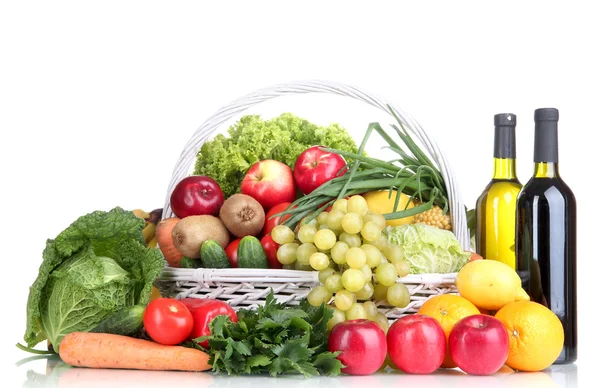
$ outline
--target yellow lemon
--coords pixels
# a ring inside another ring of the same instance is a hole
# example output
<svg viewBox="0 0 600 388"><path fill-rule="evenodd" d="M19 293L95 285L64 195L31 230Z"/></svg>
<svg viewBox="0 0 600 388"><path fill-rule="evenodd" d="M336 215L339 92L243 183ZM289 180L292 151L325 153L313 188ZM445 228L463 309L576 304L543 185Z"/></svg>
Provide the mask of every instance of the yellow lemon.
<svg viewBox="0 0 600 388"><path fill-rule="evenodd" d="M377 191L369 192L363 195L367 203L369 211L383 214L392 213L394 210L394 205L398 191L393 190L390 197L390 190L384 190L382 191ZM410 209L414 207L413 203L410 201L410 197L403 193L400 193L400 197L397 208L397 211L401 211L406 209ZM398 226L412 223L414 216L397 219L387 220L387 225L392 226Z"/></svg>
<svg viewBox="0 0 600 388"><path fill-rule="evenodd" d="M521 288L521 280L517 273L508 265L498 261L490 260L478 260L467 263L458 273L456 279L456 285L461 296L466 298L479 308L495 311L514 301L529 300L529 295Z"/></svg>

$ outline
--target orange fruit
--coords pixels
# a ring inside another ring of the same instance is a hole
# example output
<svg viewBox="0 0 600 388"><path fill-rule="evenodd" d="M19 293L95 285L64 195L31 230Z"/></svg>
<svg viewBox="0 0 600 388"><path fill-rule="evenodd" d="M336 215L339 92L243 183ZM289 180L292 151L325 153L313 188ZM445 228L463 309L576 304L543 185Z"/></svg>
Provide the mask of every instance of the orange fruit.
<svg viewBox="0 0 600 388"><path fill-rule="evenodd" d="M428 299L421 307L418 311L419 314L427 315L437 320L441 325L448 339L451 330L457 321L465 317L481 313L475 305L465 298L457 295L447 294L434 296ZM442 368L454 368L458 366L452 360L449 353L449 349L447 349L446 356L442 364Z"/></svg>
<svg viewBox="0 0 600 388"><path fill-rule="evenodd" d="M518 301L507 304L495 314L496 318L503 322L509 334L510 348L506 364L514 369L522 371L540 371L550 366L558 357L562 350L564 342L564 333L562 324L556 315L549 309L538 303L527 301Z"/></svg>

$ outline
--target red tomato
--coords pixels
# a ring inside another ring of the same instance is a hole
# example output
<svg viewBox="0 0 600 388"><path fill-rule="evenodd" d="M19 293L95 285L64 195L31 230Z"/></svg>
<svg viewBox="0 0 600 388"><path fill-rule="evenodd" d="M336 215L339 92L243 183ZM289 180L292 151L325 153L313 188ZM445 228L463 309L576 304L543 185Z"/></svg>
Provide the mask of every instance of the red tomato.
<svg viewBox="0 0 600 388"><path fill-rule="evenodd" d="M188 338L193 339L198 338L203 336L210 335L209 323L218 315L227 315L233 323L238 321L236 313L230 305L220 300L208 299L203 299L185 298L180 301L190 310L193 317L193 328ZM207 349L209 346L207 340L199 344Z"/></svg>
<svg viewBox="0 0 600 388"><path fill-rule="evenodd" d="M270 234L264 236L261 240L261 244L266 254L268 262L270 268L275 269L280 269L284 267L277 258L277 251L280 245L274 242Z"/></svg>
<svg viewBox="0 0 600 388"><path fill-rule="evenodd" d="M267 235L271 232L274 227L284 222L292 216L290 214L286 215L282 218L281 216L270 218L274 215L282 212L286 210L291 203L289 202L283 202L271 208L267 213L265 217L265 224L263 230L263 235Z"/></svg>
<svg viewBox="0 0 600 388"><path fill-rule="evenodd" d="M183 303L177 300L168 298L160 298L149 303L144 312L143 319L143 323L146 331L151 338L156 342L165 345L175 345L179 344L187 339L192 331L194 324L193 318L191 313Z"/></svg>
<svg viewBox="0 0 600 388"><path fill-rule="evenodd" d="M238 266L238 254L237 252L239 244L240 244L241 238L240 238L233 241L226 247L225 251L227 255L230 262L232 268L237 268Z"/></svg>

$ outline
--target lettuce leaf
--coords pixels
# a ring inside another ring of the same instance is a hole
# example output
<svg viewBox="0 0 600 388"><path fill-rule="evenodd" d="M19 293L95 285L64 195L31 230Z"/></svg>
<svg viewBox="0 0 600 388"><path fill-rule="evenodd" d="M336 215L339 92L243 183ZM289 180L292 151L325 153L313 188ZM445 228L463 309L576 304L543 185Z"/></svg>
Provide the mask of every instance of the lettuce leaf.
<svg viewBox="0 0 600 388"><path fill-rule="evenodd" d="M409 262L412 274L435 273L451 273L458 272L466 263L470 257L470 253L463 250L458 241L452 232L444 230L424 224L408 224L387 229L388 241L402 247L404 251L404 258Z"/></svg>
<svg viewBox="0 0 600 388"><path fill-rule="evenodd" d="M24 339L30 348L48 338L57 352L63 337L71 331L90 331L106 318L126 307L137 305L145 306L149 301L152 284L166 264L163 255L159 250L146 247L142 234L146 222L132 213L117 207L108 212L97 211L81 217L56 237L47 241L37 279L30 288L27 306L27 321Z"/></svg>
<svg viewBox="0 0 600 388"><path fill-rule="evenodd" d="M249 168L256 162L266 159L274 159L282 162L293 168L296 159L303 151L311 146L320 145L351 152L357 152L356 144L350 134L343 128L336 124L326 126L318 126L290 113L285 113L270 120L263 120L257 115L248 115L243 117L229 129L228 136L218 135L212 140L205 142L198 153L194 174L210 176L217 181L226 198L239 191L242 179Z"/></svg>

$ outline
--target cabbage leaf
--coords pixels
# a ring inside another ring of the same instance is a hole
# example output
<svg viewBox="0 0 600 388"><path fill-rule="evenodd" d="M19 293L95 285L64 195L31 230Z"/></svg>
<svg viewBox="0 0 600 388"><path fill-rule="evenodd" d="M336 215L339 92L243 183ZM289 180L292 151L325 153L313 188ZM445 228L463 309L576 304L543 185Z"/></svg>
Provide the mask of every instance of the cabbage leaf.
<svg viewBox="0 0 600 388"><path fill-rule="evenodd" d="M408 261L410 265L412 274L435 273L451 273L458 272L466 263L470 257L470 253L463 250L458 241L452 232L424 224L409 224L400 226L388 228L386 232L388 237L388 241L402 247L404 251L404 259Z"/></svg>

